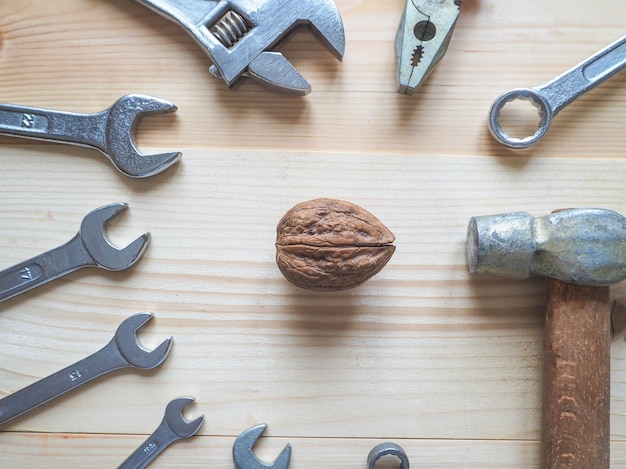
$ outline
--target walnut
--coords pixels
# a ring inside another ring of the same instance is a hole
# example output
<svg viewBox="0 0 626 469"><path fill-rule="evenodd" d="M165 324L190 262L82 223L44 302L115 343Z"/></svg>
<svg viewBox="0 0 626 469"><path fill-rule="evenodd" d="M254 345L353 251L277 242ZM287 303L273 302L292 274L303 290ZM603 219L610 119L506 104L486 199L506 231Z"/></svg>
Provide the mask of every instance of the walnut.
<svg viewBox="0 0 626 469"><path fill-rule="evenodd" d="M332 291L352 288L361 284L379 272L389 261L395 250L394 242L395 236L371 213L352 203L334 199L321 198L297 204L282 217L277 226L276 259L279 268L288 281L299 287L313 290Z"/></svg>

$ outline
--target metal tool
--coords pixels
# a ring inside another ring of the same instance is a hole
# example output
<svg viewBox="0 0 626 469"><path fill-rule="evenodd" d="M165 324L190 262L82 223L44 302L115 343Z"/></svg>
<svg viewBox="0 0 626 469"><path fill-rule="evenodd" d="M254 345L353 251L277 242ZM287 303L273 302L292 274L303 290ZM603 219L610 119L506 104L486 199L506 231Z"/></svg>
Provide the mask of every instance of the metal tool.
<svg viewBox="0 0 626 469"><path fill-rule="evenodd" d="M4 135L71 144L95 148L104 154L123 174L135 178L141 178L151 176L163 171L180 159L181 152L173 152L150 155L140 154L134 143L134 134L141 117L153 114L173 112L177 110L175 105L159 98L136 94L131 94L121 98L109 108L101 112L92 114L81 114L7 104L0 104L0 134Z"/></svg>
<svg viewBox="0 0 626 469"><path fill-rule="evenodd" d="M333 0L137 0L161 15L180 25L190 34L209 56L214 64L210 69L213 75L224 80L231 89L244 77L250 77L274 91L304 96L310 92L310 85L281 53L274 50L287 34L298 25L308 24L319 39L337 59L342 60L345 48L345 34L340 14Z"/></svg>
<svg viewBox="0 0 626 469"><path fill-rule="evenodd" d="M626 279L626 218L613 211L602 209L571 209L536 218L525 212L473 217L468 225L467 240L467 258L470 272L483 273L521 279L528 278L531 274L545 276L576 284L590 286L605 286L614 284Z"/></svg>
<svg viewBox="0 0 626 469"><path fill-rule="evenodd" d="M554 117L565 107L586 93L625 68L626 64L626 35L568 71L544 85L534 88L526 88L514 89L504 93L496 99L491 108L489 116L489 129L493 137L505 146L515 149L526 148L536 143L545 136ZM500 113L505 105L516 100L528 100L539 110L539 126L533 135L520 138L510 136L503 130L500 121Z"/></svg>
<svg viewBox="0 0 626 469"><path fill-rule="evenodd" d="M192 397L181 397L171 401L166 407L165 414L159 426L138 449L121 464L117 469L142 469L146 467L166 448L171 444L181 439L188 438L196 434L200 429L204 422L204 417L201 416L191 422L187 421L182 414L183 409L196 400Z"/></svg>
<svg viewBox="0 0 626 469"><path fill-rule="evenodd" d="M233 458L235 469L287 469L290 463L291 451L291 445L287 444L280 454L272 464L268 465L260 461L253 452L253 448L259 439L261 435L267 428L267 424L261 424L248 429L243 432L237 437L233 446Z"/></svg>
<svg viewBox="0 0 626 469"><path fill-rule="evenodd" d="M5 423L55 398L109 372L128 367L147 369L155 368L164 362L170 350L172 338L165 339L154 351L149 351L143 348L136 338L136 332L154 316L150 313L139 313L124 320L118 328L113 338L104 348L82 360L59 371L0 400L0 426Z"/></svg>
<svg viewBox="0 0 626 469"><path fill-rule="evenodd" d="M592 209L574 209L561 211L537 218L525 212L475 217L470 220L467 233L467 259L470 272L495 274L519 279L534 274L546 276L547 294L545 329L541 461L542 469L558 469L567 467L609 469L610 455L610 373L611 307L609 286L626 278L626 218L610 210Z"/></svg>
<svg viewBox="0 0 626 469"><path fill-rule="evenodd" d="M374 469L378 460L385 456L390 455L396 456L400 461L399 469L409 469L409 460L403 448L396 444L391 442L377 444L370 452L367 458L368 469Z"/></svg>
<svg viewBox="0 0 626 469"><path fill-rule="evenodd" d="M94 210L86 215L83 220L79 231L70 241L63 245L38 256L30 259L0 272L0 302L79 269L86 267L97 267L113 271L120 271L128 268L137 262L143 254L150 240L150 233L145 233L139 237L125 248L119 249L113 246L109 241L104 230L105 224L111 219L129 206L125 203L114 203Z"/></svg>
<svg viewBox="0 0 626 469"><path fill-rule="evenodd" d="M447 51L459 14L462 0L407 0L395 39L395 49L398 73L398 92L402 94L413 95L417 87L421 85L443 57Z"/></svg>

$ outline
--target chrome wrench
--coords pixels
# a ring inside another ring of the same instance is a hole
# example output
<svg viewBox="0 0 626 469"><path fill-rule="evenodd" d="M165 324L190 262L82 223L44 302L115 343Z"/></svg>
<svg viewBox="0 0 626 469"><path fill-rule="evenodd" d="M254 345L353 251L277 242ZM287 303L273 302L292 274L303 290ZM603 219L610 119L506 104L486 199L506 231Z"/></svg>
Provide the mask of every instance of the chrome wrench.
<svg viewBox="0 0 626 469"><path fill-rule="evenodd" d="M181 152L173 152L150 155L141 154L135 146L133 137L140 118L146 115L173 112L177 109L175 105L164 100L146 95L132 94L120 98L109 108L101 112L92 114L81 114L8 104L0 104L0 135L22 137L89 147L99 150L125 175L135 178L148 177L162 172L181 158Z"/></svg>
<svg viewBox="0 0 626 469"><path fill-rule="evenodd" d="M409 460L403 448L392 442L385 442L377 445L373 448L368 455L367 459L368 469L375 469L378 461L382 458L389 455L396 456L400 463L399 469L409 469L410 465Z"/></svg>
<svg viewBox="0 0 626 469"><path fill-rule="evenodd" d="M275 50L279 43L296 27L305 24L310 26L313 32L338 60L342 60L345 49L345 35L343 23L338 9L332 0L136 0L154 11L184 28L210 57L213 63L209 70L215 77L223 79L231 89L247 76L274 91L298 95L307 95L312 88L283 54Z"/></svg>
<svg viewBox="0 0 626 469"><path fill-rule="evenodd" d="M109 242L104 231L104 225L112 218L127 208L127 203L116 203L98 208L86 215L81 224L79 232L66 244L0 272L0 302L69 273L84 267L98 267L114 271L124 270L136 263L143 254L150 240L150 233L145 233L123 249L116 248Z"/></svg>
<svg viewBox="0 0 626 469"><path fill-rule="evenodd" d="M287 444L273 463L269 464L264 463L257 458L252 449L268 426L265 424L260 424L242 432L236 439L233 446L233 460L235 469L288 469L290 463L291 453L291 445Z"/></svg>
<svg viewBox="0 0 626 469"><path fill-rule="evenodd" d="M0 400L0 426L5 423L81 385L112 371L128 367L147 369L152 369L163 363L167 356L171 347L172 338L165 339L154 351L145 350L137 341L136 332L153 317L152 313L139 313L128 318L119 326L113 338L104 348L82 360L59 371Z"/></svg>
<svg viewBox="0 0 626 469"><path fill-rule="evenodd" d="M489 116L489 129L493 137L505 146L516 149L526 148L534 144L544 137L550 126L552 119L565 107L589 91L613 76L626 67L626 36L623 37L601 50L573 68L544 85L534 88L523 88L510 90L497 98L491 108ZM503 107L508 103L519 99L528 100L538 108L540 120L537 130L533 135L522 138L511 137L503 130L500 121L500 113Z"/></svg>
<svg viewBox="0 0 626 469"><path fill-rule="evenodd" d="M195 400L193 397L181 397L171 401L166 408L164 417L159 426L138 449L121 464L117 469L143 469L148 465L166 448L171 444L181 439L190 437L196 434L204 423L204 417L202 416L191 422L185 420L182 414L183 409Z"/></svg>

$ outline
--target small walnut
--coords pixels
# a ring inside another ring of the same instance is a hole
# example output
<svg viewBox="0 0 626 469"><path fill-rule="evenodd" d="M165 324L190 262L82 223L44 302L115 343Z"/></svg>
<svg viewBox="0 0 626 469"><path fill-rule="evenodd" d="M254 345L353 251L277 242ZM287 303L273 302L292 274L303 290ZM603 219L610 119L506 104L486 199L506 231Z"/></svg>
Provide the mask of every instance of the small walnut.
<svg viewBox="0 0 626 469"><path fill-rule="evenodd" d="M371 213L354 204L340 200L321 198L297 204L282 217L277 226L276 261L280 270L287 279L296 286L313 290L332 291L352 288L361 284L379 272L390 259L396 249L393 243L395 236Z"/></svg>

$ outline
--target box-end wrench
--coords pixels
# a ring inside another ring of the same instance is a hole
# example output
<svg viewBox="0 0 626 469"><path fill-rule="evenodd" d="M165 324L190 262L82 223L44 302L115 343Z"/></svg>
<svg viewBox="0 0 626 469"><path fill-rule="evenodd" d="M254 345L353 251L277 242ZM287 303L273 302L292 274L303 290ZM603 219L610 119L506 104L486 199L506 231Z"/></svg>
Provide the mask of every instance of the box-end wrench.
<svg viewBox="0 0 626 469"><path fill-rule="evenodd" d="M171 348L172 338L167 338L154 351L149 351L142 347L136 337L136 332L153 317L152 313L139 313L128 318L121 323L112 339L104 348L82 360L59 371L0 400L0 426L5 423L81 385L112 371L129 367L145 369L152 369L163 363Z"/></svg>
<svg viewBox="0 0 626 469"><path fill-rule="evenodd" d="M139 237L125 248L118 249L109 242L103 227L109 220L128 207L127 203L115 203L98 208L86 215L82 222L79 232L66 244L0 272L0 302L69 273L84 267L98 267L114 271L124 270L137 262L143 254L150 240L150 233L145 233Z"/></svg>
<svg viewBox="0 0 626 469"><path fill-rule="evenodd" d="M524 88L514 89L504 93L496 99L490 110L489 119L489 130L493 137L502 144L510 148L517 149L526 148L536 143L543 138L549 129L552 119L565 107L592 89L626 68L626 35L619 39L571 69L544 85L534 88ZM500 112L506 104L517 100L527 100L537 107L540 119L537 129L533 135L522 138L512 137L503 130L500 121Z"/></svg>
<svg viewBox="0 0 626 469"><path fill-rule="evenodd" d="M159 426L145 442L118 467L118 469L143 469L151 462L166 448L171 444L181 439L188 438L196 434L200 429L204 422L204 417L201 416L191 422L187 421L182 414L183 409L196 400L191 397L181 397L171 401L166 407L165 414Z"/></svg>
<svg viewBox="0 0 626 469"><path fill-rule="evenodd" d="M145 155L139 152L134 143L134 134L141 117L153 114L173 112L177 110L175 105L159 98L137 94L122 96L109 108L98 113L83 114L51 110L8 104L0 104L0 135L20 137L85 146L97 149L110 159L116 168L129 177L140 178L151 176L164 171L181 158L181 152L173 152L149 155Z"/></svg>

